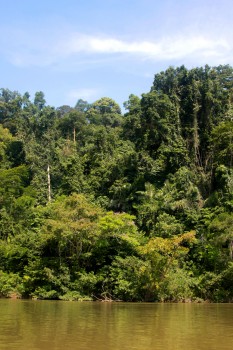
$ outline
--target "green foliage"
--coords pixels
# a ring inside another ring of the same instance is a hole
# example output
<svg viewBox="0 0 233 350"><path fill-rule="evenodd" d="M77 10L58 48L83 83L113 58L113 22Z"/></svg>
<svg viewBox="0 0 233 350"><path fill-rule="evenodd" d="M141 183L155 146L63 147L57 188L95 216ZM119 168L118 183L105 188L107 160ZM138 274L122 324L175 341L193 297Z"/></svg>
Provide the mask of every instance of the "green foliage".
<svg viewBox="0 0 233 350"><path fill-rule="evenodd" d="M212 130L212 145L214 162L217 164L222 164L228 167L232 167L233 165L233 123L231 120L229 121L222 122Z"/></svg>
<svg viewBox="0 0 233 350"><path fill-rule="evenodd" d="M46 102L44 97L44 93L41 91L35 93L34 101L34 105L40 110L43 108Z"/></svg>
<svg viewBox="0 0 233 350"><path fill-rule="evenodd" d="M168 300L175 301L181 301L192 297L192 287L194 284L191 271L187 270L185 266L185 263L190 247L196 243L195 232L191 231L171 238L164 238L158 237L150 239L147 244L139 248L141 255L145 257L145 259L151 263L146 271L147 279L147 283L145 287L147 288L147 294L151 300L168 301Z"/></svg>
<svg viewBox="0 0 233 350"><path fill-rule="evenodd" d="M74 108L79 111L84 112L88 110L90 106L87 101L85 101L81 99L79 99L76 104Z"/></svg>
<svg viewBox="0 0 233 350"><path fill-rule="evenodd" d="M227 268L222 271L222 272L217 274L213 272L206 272L202 274L199 278L197 285L198 290L200 295L203 300L218 302L232 302L233 298L232 290L231 285L232 287L233 277L232 273L233 271L231 262Z"/></svg>
<svg viewBox="0 0 233 350"><path fill-rule="evenodd" d="M0 123L0 168L4 168L8 167L9 163L7 157L7 149L9 146L9 145L13 138L8 129L4 128Z"/></svg>
<svg viewBox="0 0 233 350"><path fill-rule="evenodd" d="M229 257L232 261L233 257L233 215L228 213L221 213L215 218L209 226L210 234L210 235L214 235L213 236L214 243L218 245L228 252Z"/></svg>
<svg viewBox="0 0 233 350"><path fill-rule="evenodd" d="M196 279L193 278L191 271L187 271L186 269L177 267L172 267L167 273L164 279L161 283L159 287L158 295L158 299L161 301L186 302L192 301L194 296L193 290L196 284Z"/></svg>
<svg viewBox="0 0 233 350"><path fill-rule="evenodd" d="M6 169L0 170L0 211L6 211L4 210L10 211L14 202L16 198L20 197L23 193L26 186L28 185L29 181L29 173L27 167L24 165L10 169Z"/></svg>
<svg viewBox="0 0 233 350"><path fill-rule="evenodd" d="M147 300L147 292L143 289L146 282L146 276L145 271L148 267L148 262L144 261L138 257L133 255L134 256L121 257L117 255L112 263L108 273L103 281L103 288L104 292L100 295L104 298L110 297L117 300L130 301L142 301Z"/></svg>
<svg viewBox="0 0 233 350"><path fill-rule="evenodd" d="M19 298L24 294L24 290L22 282L22 278L17 274L9 273L4 273L4 272L0 270L0 296L6 297Z"/></svg>
<svg viewBox="0 0 233 350"><path fill-rule="evenodd" d="M96 125L102 125L107 126L116 127L120 125L122 120L121 115L121 111L119 106L115 101L110 98L106 97L103 97L92 104L90 108L87 111L87 119L88 119L90 123L92 123Z"/></svg>
<svg viewBox="0 0 233 350"><path fill-rule="evenodd" d="M0 295L7 297L29 296L40 299L86 300L173 301L206 300L215 301L232 301L233 215L233 150L232 146L233 128L233 68L229 66L206 67L199 68L169 67L166 71L155 74L152 89L140 97L131 94L124 106L127 111L123 117L118 104L110 98L104 97L91 104L79 99L74 108L66 105L56 108L46 105L44 92L37 92L32 103L27 92L23 95L8 89L0 89Z"/></svg>

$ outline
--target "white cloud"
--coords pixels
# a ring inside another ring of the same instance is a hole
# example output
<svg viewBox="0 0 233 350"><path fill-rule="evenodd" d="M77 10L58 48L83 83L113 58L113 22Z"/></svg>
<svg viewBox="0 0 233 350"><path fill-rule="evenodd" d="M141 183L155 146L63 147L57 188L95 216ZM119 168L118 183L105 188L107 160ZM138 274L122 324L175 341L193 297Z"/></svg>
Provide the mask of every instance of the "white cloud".
<svg viewBox="0 0 233 350"><path fill-rule="evenodd" d="M155 59L159 60L164 59L173 59L185 57L194 54L206 54L208 53L215 56L219 56L220 52L222 54L229 51L230 47L226 40L222 39L209 39L202 36L186 36L175 38L163 38L153 42L151 41L125 41L112 38L105 38L75 34L67 41L64 47L67 54L72 54L84 52L85 53L114 54L125 54L123 53L140 55L145 58Z"/></svg>
<svg viewBox="0 0 233 350"><path fill-rule="evenodd" d="M221 62L232 56L233 48L226 39L220 38L212 38L202 35L181 35L172 37L160 38L153 41L145 40L140 41L134 40L124 40L103 36L97 36L87 35L80 33L67 33L57 38L44 38L44 40L30 40L28 33L25 37L21 34L15 41L15 37L9 38L9 42L5 46L5 53L13 65L20 66L46 66L55 65L63 63L76 63L86 61L95 60L99 57L104 57L110 60L119 56L123 58L130 59L150 60L153 61L195 59L196 64L204 60L218 63L220 59ZM4 51L4 45L2 47Z"/></svg>
<svg viewBox="0 0 233 350"><path fill-rule="evenodd" d="M91 53L115 54L118 53L134 53L147 54L152 52L154 53L158 53L161 51L160 44L158 44L146 41L140 42L129 42L116 39L112 38L105 38L90 36L76 34L70 39L69 39L65 46L67 52L72 53L82 52Z"/></svg>
<svg viewBox="0 0 233 350"><path fill-rule="evenodd" d="M91 102L94 100L98 99L101 95L101 91L97 90L99 89L85 88L81 88L79 89L73 89L68 92L66 96L66 100L68 105L74 105L77 101L79 99L88 100L86 101Z"/></svg>

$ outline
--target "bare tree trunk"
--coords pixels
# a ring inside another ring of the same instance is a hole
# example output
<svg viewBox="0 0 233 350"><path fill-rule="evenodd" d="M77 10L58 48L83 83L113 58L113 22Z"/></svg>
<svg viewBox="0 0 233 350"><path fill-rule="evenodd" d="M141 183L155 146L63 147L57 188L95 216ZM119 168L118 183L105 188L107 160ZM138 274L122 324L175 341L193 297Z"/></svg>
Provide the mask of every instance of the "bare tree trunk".
<svg viewBox="0 0 233 350"><path fill-rule="evenodd" d="M50 172L50 168L49 163L47 169L48 183L48 202L51 202L51 185Z"/></svg>
<svg viewBox="0 0 233 350"><path fill-rule="evenodd" d="M230 257L232 261L233 258L233 240L230 240L229 247L230 253Z"/></svg>
<svg viewBox="0 0 233 350"><path fill-rule="evenodd" d="M197 103L196 104L194 107L194 114L193 131L193 138L194 144L195 160L197 165L201 167L202 165L201 158L199 150L200 145L198 129L198 124L197 113L199 109L199 107Z"/></svg>
<svg viewBox="0 0 233 350"><path fill-rule="evenodd" d="M74 126L73 133L73 140L75 144L76 141L76 130Z"/></svg>

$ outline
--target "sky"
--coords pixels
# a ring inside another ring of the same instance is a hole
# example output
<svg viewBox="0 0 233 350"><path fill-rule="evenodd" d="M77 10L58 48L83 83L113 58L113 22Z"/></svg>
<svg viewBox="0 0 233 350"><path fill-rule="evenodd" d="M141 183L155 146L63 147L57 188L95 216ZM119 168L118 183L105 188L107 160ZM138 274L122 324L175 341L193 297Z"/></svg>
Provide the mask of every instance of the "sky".
<svg viewBox="0 0 233 350"><path fill-rule="evenodd" d="M233 0L227 0L37 0L0 0L1 19L0 24L0 88L6 88L23 94L28 91L33 101L35 91L43 91L48 105L56 107L64 105L74 106L78 99L83 99L91 103L102 97L111 97L122 107L123 102L128 100L130 94L140 95L150 91L155 74L165 70L170 66L176 67L184 64L188 69L205 65L216 66L222 64L233 64Z"/></svg>

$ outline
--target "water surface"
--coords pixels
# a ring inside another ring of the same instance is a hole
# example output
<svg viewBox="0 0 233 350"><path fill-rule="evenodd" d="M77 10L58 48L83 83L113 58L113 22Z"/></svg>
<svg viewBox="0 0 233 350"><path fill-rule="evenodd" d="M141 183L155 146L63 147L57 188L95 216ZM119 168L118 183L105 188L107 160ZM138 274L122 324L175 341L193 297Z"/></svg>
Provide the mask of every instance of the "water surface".
<svg viewBox="0 0 233 350"><path fill-rule="evenodd" d="M185 350L233 350L233 304L167 304L145 303L118 303L84 302L43 301L21 300L10 300L0 299L0 350L62 350L66 349L79 350Z"/></svg>

